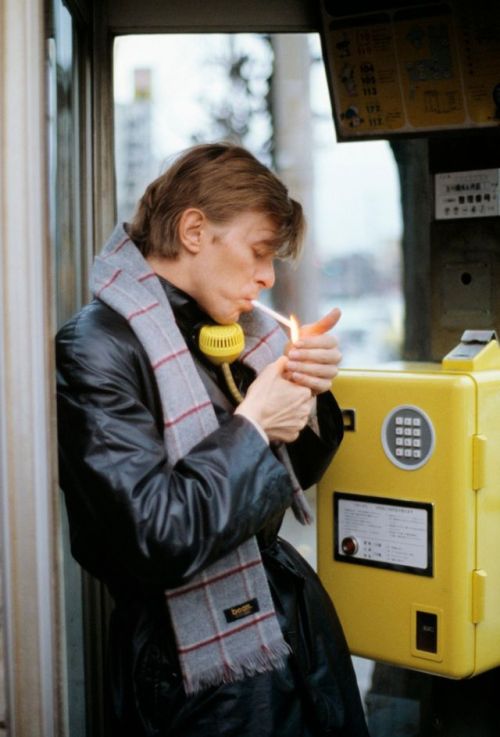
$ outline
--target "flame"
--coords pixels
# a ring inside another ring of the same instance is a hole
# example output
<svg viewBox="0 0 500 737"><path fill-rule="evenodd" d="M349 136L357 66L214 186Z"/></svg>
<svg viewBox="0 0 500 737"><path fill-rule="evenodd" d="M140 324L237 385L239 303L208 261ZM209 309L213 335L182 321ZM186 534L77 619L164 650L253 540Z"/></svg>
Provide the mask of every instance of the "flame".
<svg viewBox="0 0 500 737"><path fill-rule="evenodd" d="M300 335L300 328L299 323L296 317L292 314L290 317L291 326L290 329L292 343L294 343L299 339Z"/></svg>

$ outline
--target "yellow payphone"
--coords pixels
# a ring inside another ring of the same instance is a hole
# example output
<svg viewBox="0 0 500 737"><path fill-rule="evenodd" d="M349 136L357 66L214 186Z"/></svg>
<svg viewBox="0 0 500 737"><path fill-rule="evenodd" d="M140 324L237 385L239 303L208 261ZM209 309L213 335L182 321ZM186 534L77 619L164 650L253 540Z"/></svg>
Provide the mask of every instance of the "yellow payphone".
<svg viewBox="0 0 500 737"><path fill-rule="evenodd" d="M334 384L335 395L344 414L345 434L340 450L318 486L318 573L335 603L352 652L364 657L455 678L464 678L500 665L500 347L492 331L465 331L461 343L438 364L403 364L387 369L341 371Z"/></svg>

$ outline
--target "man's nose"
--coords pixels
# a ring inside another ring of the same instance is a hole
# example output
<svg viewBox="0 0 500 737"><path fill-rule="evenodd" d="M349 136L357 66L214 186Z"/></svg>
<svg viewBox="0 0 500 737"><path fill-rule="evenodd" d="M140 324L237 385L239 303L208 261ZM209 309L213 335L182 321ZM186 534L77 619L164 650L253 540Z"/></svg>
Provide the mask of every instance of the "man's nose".
<svg viewBox="0 0 500 737"><path fill-rule="evenodd" d="M257 280L261 287L267 289L271 288L274 284L275 280L275 274L273 258L261 264L257 274Z"/></svg>

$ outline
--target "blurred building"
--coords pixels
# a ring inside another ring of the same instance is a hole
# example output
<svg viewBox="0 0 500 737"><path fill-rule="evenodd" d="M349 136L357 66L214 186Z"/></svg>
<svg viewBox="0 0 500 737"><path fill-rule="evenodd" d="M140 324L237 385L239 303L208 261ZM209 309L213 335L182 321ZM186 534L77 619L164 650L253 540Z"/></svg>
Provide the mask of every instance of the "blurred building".
<svg viewBox="0 0 500 737"><path fill-rule="evenodd" d="M118 221L129 220L148 183L158 175L159 171L158 163L153 153L153 118L152 71L148 68L136 68L134 72L134 93L132 103L115 105L115 154L117 186L117 211Z"/></svg>

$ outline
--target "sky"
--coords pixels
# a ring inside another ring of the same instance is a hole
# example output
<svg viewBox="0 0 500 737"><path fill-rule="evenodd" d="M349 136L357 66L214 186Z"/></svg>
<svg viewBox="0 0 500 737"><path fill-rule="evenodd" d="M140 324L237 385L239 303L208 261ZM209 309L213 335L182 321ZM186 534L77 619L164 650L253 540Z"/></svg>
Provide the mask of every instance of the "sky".
<svg viewBox="0 0 500 737"><path fill-rule="evenodd" d="M337 143L336 139L325 74L321 63L316 63L311 74L310 100L314 113L313 161L314 169L313 218L317 254L321 260L348 252L380 252L395 245L401 235L401 220L397 171L388 143L383 141ZM133 95L133 70L138 67L148 67L152 69L154 112L153 132L156 158L161 162L191 143L190 133L204 130L208 122L207 111L211 100L224 94L226 85L216 61L227 48L227 37L216 34L200 36L186 35L126 36L118 39L115 46L115 100L120 103L131 102ZM255 75L264 74L268 61L262 51L262 40L248 34L241 34L239 38L245 49L254 60ZM320 54L319 39L312 37L311 47L316 55Z"/></svg>

